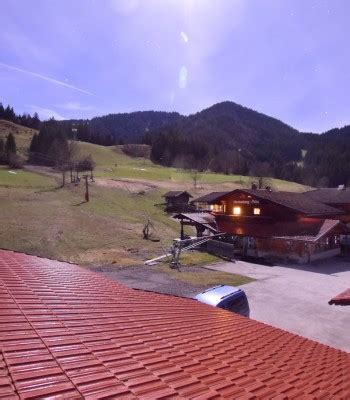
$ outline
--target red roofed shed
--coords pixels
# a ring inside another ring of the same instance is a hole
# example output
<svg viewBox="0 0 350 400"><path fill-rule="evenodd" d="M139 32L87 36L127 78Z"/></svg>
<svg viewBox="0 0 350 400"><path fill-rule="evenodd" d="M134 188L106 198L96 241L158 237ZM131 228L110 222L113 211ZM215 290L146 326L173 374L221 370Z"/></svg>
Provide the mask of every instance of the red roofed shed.
<svg viewBox="0 0 350 400"><path fill-rule="evenodd" d="M282 398L287 399L350 398L350 356L346 353L273 327L215 308L187 299L136 291L79 267L71 264L0 250L0 399L52 398L57 399L172 399L257 398L261 399Z"/></svg>

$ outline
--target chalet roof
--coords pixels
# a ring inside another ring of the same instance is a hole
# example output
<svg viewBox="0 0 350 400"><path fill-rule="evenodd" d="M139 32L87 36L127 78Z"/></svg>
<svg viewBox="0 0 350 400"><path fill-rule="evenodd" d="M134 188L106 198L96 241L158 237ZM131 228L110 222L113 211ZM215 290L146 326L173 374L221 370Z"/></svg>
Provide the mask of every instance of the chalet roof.
<svg viewBox="0 0 350 400"><path fill-rule="evenodd" d="M350 305L350 288L339 294L335 297L330 300L329 303L331 306L332 304L339 305Z"/></svg>
<svg viewBox="0 0 350 400"><path fill-rule="evenodd" d="M325 398L350 398L349 354L273 327L193 300L133 290L80 267L71 264L0 250L0 399L33 398L75 398L79 399L126 398L158 399L163 398Z"/></svg>
<svg viewBox="0 0 350 400"><path fill-rule="evenodd" d="M339 225L344 227L344 233L346 229L346 228L344 224L343 224L338 220L334 220L326 219L324 220L323 220L319 227L317 232L314 232L314 234L305 234L290 236L279 236L281 237L275 236L275 238L276 238L288 240L307 241L312 242L316 242L322 238L328 233L332 230Z"/></svg>
<svg viewBox="0 0 350 400"><path fill-rule="evenodd" d="M224 192L212 192L203 196L200 197L193 200L192 199L192 203L196 202L209 203L214 202L219 199L223 196L229 193L231 193L230 191L226 191Z"/></svg>
<svg viewBox="0 0 350 400"><path fill-rule="evenodd" d="M341 211L309 197L302 193L279 191L269 191L265 189L236 189L232 191L220 192L213 192L196 199L191 202L203 202L212 203L220 200L227 196L236 192L244 192L250 195L263 199L268 200L310 216L317 216L338 215L342 213Z"/></svg>
<svg viewBox="0 0 350 400"><path fill-rule="evenodd" d="M183 194L188 194L190 198L191 197L194 197L191 194L186 191L170 191L166 193L161 197L170 198L174 198L178 197Z"/></svg>
<svg viewBox="0 0 350 400"><path fill-rule="evenodd" d="M322 188L305 192L304 195L316 201L328 204L339 204L350 203L350 188L343 189L333 188Z"/></svg>
<svg viewBox="0 0 350 400"><path fill-rule="evenodd" d="M310 216L333 215L338 215L342 213L338 209L331 207L319 202L312 199L302 193L290 192L279 191L275 192L261 189L242 189L244 190L237 189L239 190L262 199L268 200L281 205L300 212L306 215Z"/></svg>
<svg viewBox="0 0 350 400"><path fill-rule="evenodd" d="M212 214L205 212L201 213L180 213L173 216L173 218L177 219L186 218L198 223L215 223L215 218Z"/></svg>
<svg viewBox="0 0 350 400"><path fill-rule="evenodd" d="M188 220L197 224L203 225L213 231L217 232L217 226L215 218L212 214L208 213L180 213L173 216L174 219L183 219Z"/></svg>
<svg viewBox="0 0 350 400"><path fill-rule="evenodd" d="M322 238L327 233L333 229L337 229L337 232L346 233L348 232L348 228L338 220L322 219L317 218L294 221L279 221L275 222L271 220L267 221L254 217L247 217L249 218L244 217L230 218L217 218L217 224L219 232L229 233L234 235L249 236L260 238L273 238L291 240L298 240L315 242Z"/></svg>

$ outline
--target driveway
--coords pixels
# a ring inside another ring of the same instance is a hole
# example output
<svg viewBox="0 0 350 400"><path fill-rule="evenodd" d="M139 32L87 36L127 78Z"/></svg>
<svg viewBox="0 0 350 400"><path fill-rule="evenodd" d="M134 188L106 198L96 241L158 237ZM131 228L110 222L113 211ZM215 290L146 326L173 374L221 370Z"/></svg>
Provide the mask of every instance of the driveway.
<svg viewBox="0 0 350 400"><path fill-rule="evenodd" d="M325 261L321 261L304 266L296 265L284 265L268 266L240 261L233 263L222 263L206 267L216 270L244 275L257 279L253 282L242 286L247 294L250 305L252 318L289 331L345 351L350 351L350 306L331 306L327 304L331 298L350 287L350 262L336 258Z"/></svg>
<svg viewBox="0 0 350 400"><path fill-rule="evenodd" d="M206 286L200 284L200 278L197 286L171 277L165 273L154 269L150 266L140 266L120 268L111 266L102 267L90 268L110 279L122 283L131 288L150 291L184 297L192 297L205 289ZM200 272L208 272L205 268L187 267L185 269L196 273L200 276Z"/></svg>

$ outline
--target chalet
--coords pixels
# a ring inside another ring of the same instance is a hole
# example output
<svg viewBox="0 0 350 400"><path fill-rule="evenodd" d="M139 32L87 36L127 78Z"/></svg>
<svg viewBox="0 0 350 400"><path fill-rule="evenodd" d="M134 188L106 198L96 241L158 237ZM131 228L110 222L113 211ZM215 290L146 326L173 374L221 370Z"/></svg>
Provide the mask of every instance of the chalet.
<svg viewBox="0 0 350 400"><path fill-rule="evenodd" d="M221 197L226 194L231 192L212 192L194 200L191 203L195 208L198 211L214 211L215 207L217 211L223 206L216 201L216 200L221 198Z"/></svg>
<svg viewBox="0 0 350 400"><path fill-rule="evenodd" d="M312 190L304 193L304 195L318 202L331 206L340 210L341 214L339 215L339 219L343 222L350 225L350 188L347 188L343 185L341 185L337 188L325 188Z"/></svg>
<svg viewBox="0 0 350 400"><path fill-rule="evenodd" d="M186 191L170 191L161 196L165 198L166 206L165 210L168 212L175 212L188 211L189 201L193 196L189 193Z"/></svg>
<svg viewBox="0 0 350 400"><path fill-rule="evenodd" d="M239 189L228 192L214 192L208 195L195 199L191 203L200 211L206 210L215 217L216 224L218 232L226 233L234 238L243 255L258 257L273 256L287 258L299 262L309 262L313 260L334 256L340 253L340 235L347 232L346 226L342 223L341 218L346 211L317 201L303 193L281 192L274 192L270 190L254 189Z"/></svg>

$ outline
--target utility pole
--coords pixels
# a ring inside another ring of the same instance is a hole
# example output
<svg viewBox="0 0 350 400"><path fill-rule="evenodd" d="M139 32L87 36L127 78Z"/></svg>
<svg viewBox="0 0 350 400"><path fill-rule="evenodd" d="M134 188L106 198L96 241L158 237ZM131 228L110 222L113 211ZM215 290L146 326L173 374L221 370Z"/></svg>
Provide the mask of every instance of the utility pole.
<svg viewBox="0 0 350 400"><path fill-rule="evenodd" d="M85 180L85 201L88 202L89 202L89 192L88 179L88 175L83 175L83 177Z"/></svg>
<svg viewBox="0 0 350 400"><path fill-rule="evenodd" d="M66 171L65 166L63 166L62 175L62 187L65 187L66 179Z"/></svg>

